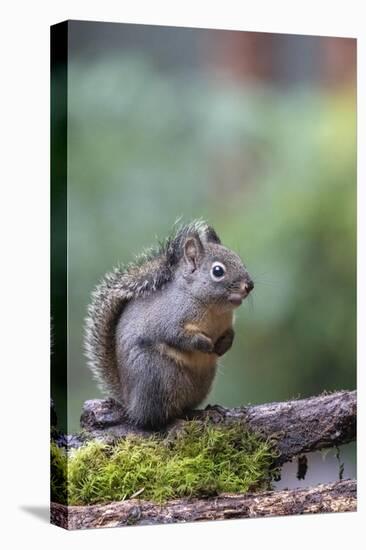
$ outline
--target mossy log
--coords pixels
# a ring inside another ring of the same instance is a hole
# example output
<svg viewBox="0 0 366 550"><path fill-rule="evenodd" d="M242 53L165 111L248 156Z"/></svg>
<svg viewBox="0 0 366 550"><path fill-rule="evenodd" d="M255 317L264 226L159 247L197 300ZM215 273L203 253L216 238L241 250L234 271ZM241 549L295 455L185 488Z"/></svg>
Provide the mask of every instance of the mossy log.
<svg viewBox="0 0 366 550"><path fill-rule="evenodd" d="M152 502L134 499L102 505L80 506L66 506L55 503L51 503L51 522L59 526L69 529L80 529L134 525L172 523L227 519L293 515L298 514L338 512L356 511L356 482L352 480L348 480L327 484L322 484L311 488L240 494L223 494L213 497L202 499L197 498L173 500L161 505Z"/></svg>
<svg viewBox="0 0 366 550"><path fill-rule="evenodd" d="M147 500L133 498L129 500L83 506L67 506L51 503L51 523L70 529L77 529L142 524L167 523L236 518L275 516L324 512L356 511L356 480L347 480L303 489L272 491L260 491L253 493L220 493L216 496L174 499L161 504ZM166 438L173 438L193 420L223 427L240 423L247 429L275 441L278 457L275 466L280 466L294 457L315 450L338 446L356 439L356 391L341 391L304 399L227 409L219 406L209 406L202 410L193 411L183 418L177 420L159 434ZM81 418L82 433L65 436L54 429L54 438L58 445L76 448L86 441L98 439L108 443L130 434L148 436L153 432L137 428L128 423L123 408L112 399L86 401Z"/></svg>
<svg viewBox="0 0 366 550"><path fill-rule="evenodd" d="M164 435L168 437L192 419L227 425L240 421L250 429L267 437L275 438L279 454L278 462L279 466L300 454L345 444L356 439L356 391L340 391L308 398L228 409L220 406L207 406L206 409L193 411L183 419L179 419L166 428ZM88 436L107 440L132 434L151 435L151 431L137 428L128 423L123 408L112 399L86 401L81 416L81 426ZM71 446L79 446L78 436L71 436L68 442Z"/></svg>

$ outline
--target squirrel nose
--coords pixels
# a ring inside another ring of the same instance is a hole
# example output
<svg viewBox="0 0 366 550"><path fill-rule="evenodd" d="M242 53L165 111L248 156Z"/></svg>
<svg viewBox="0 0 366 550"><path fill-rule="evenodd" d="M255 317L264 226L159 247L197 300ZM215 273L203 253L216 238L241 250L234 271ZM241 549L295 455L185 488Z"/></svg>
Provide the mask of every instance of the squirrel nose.
<svg viewBox="0 0 366 550"><path fill-rule="evenodd" d="M252 291L254 288L254 283L251 279L245 284L247 285L247 289L248 293Z"/></svg>
<svg viewBox="0 0 366 550"><path fill-rule="evenodd" d="M254 288L254 284L252 280L250 279L246 281L241 283L240 287L241 291L244 295L248 295L253 289Z"/></svg>

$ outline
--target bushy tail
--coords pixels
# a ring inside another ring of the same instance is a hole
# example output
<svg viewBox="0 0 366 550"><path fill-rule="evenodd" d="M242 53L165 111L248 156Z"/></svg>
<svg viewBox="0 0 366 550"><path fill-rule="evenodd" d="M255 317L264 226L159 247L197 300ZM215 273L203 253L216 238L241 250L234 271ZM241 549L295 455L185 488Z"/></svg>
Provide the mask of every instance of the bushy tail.
<svg viewBox="0 0 366 550"><path fill-rule="evenodd" d="M116 269L112 272L107 274L92 293L92 300L88 308L88 315L86 319L85 338L85 352L88 360L88 364L99 387L104 393L121 401L121 388L115 349L115 338L117 322L128 299L128 290L125 286L125 279L126 275L121 269Z"/></svg>
<svg viewBox="0 0 366 550"><path fill-rule="evenodd" d="M121 402L121 383L116 354L116 332L117 324L125 306L130 300L154 292L170 279L171 275L170 267L166 265L166 256L160 247L148 251L137 260L135 264L131 264L125 269L117 268L106 274L92 294L92 299L88 309L85 332L85 352L88 360L88 364L102 392Z"/></svg>

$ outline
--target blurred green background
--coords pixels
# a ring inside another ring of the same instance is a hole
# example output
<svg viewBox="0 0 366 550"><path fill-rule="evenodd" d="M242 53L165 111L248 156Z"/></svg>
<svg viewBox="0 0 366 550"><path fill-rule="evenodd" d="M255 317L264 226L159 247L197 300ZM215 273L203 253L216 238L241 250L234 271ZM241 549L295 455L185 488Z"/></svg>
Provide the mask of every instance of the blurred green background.
<svg viewBox="0 0 366 550"><path fill-rule="evenodd" d="M223 358L208 402L230 406L287 399L320 393L324 390L356 388L356 40L314 37L100 23L70 22L69 27L68 104L68 347L68 431L77 431L83 400L100 396L83 357L83 324L90 293L99 279L118 262L128 262L145 247L166 236L179 216L184 222L200 216L214 226L225 245L239 252L255 282L254 294L237 312L236 337L232 350Z"/></svg>

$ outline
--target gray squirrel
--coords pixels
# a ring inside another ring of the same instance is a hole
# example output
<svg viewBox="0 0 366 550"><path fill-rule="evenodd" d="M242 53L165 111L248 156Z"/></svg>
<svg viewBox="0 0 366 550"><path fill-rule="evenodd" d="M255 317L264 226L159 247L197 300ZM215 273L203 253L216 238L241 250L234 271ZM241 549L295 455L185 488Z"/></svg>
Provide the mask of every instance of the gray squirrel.
<svg viewBox="0 0 366 550"><path fill-rule="evenodd" d="M209 392L215 373L218 358L230 349L234 338L233 313L253 288L254 284L238 255L222 245L214 229L201 220L179 227L168 239L155 248L151 249L126 268L116 268L105 276L93 292L86 322L85 349L89 366L102 391L122 404L130 421L139 426L158 429L201 403Z"/></svg>

